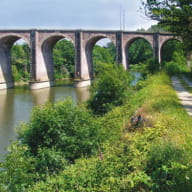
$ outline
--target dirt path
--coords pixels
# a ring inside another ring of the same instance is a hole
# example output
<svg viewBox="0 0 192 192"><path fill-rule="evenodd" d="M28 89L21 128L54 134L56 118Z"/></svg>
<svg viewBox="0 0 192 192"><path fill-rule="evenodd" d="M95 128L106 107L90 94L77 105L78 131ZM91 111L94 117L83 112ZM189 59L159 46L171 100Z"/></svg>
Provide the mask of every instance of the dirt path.
<svg viewBox="0 0 192 192"><path fill-rule="evenodd" d="M172 84L177 93L178 96L181 101L182 104L190 116L192 116L192 94L187 91L182 85L180 81L177 77L173 76L175 77L172 77ZM190 82L191 83L192 85L192 82Z"/></svg>

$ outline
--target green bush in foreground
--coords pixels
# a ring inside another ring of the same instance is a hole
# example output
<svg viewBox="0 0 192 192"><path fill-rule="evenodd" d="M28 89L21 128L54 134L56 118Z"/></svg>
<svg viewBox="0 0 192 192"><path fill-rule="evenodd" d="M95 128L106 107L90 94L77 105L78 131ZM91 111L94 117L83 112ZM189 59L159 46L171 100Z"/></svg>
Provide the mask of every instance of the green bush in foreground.
<svg viewBox="0 0 192 192"><path fill-rule="evenodd" d="M82 156L88 156L94 152L97 148L99 141L98 133L99 125L88 112L84 107L77 106L73 103L71 99L66 99L68 100L58 102L53 105L51 104L47 104L42 107L41 106L37 106L33 108L32 115L29 123L23 125L23 131L20 135L20 138L23 143L28 145L32 154L36 156L45 152L44 149L48 148L62 153L67 160L72 161Z"/></svg>
<svg viewBox="0 0 192 192"><path fill-rule="evenodd" d="M133 104L143 103L142 112L146 119L146 126L134 131L124 130L124 133L119 141L113 145L106 146L105 151L103 155L94 156L91 158L78 160L74 165L67 166L65 170L55 177L50 177L45 181L41 181L29 189L29 192L61 191L70 192L74 191L81 192L112 192L130 191L133 192L137 191L166 192L190 192L192 188L192 169L191 162L192 158L191 137L191 133L192 121L181 106L174 91L171 87L169 78L165 75L159 74L152 77L147 80L146 87L138 92L132 100ZM130 105L125 105L117 109L124 111L126 106L129 110Z"/></svg>

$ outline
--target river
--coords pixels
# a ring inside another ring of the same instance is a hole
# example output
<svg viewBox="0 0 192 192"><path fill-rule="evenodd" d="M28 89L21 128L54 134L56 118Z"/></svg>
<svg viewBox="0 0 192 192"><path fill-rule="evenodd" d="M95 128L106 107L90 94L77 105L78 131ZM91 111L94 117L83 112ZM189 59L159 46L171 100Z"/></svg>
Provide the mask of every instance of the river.
<svg viewBox="0 0 192 192"><path fill-rule="evenodd" d="M43 104L47 102L51 102L54 103L55 101L63 99L70 96L75 103L85 101L89 98L89 93L88 88L73 88L73 81L67 80L68 81L57 82L56 86L50 88L46 88L37 90L30 90L28 86L16 86L14 89L0 90L0 158L6 154L6 147L10 144L10 140L14 140L16 137L16 128L20 122L26 122L29 120L31 111L33 106Z"/></svg>

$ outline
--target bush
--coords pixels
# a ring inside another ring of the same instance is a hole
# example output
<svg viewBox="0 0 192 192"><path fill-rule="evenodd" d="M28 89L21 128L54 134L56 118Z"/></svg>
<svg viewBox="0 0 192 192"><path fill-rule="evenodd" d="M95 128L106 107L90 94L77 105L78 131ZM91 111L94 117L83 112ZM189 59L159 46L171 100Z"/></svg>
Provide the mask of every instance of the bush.
<svg viewBox="0 0 192 192"><path fill-rule="evenodd" d="M54 149L58 154L62 153L63 157L72 162L76 159L82 156L88 156L93 153L97 148L100 139L98 136L99 123L97 123L84 107L76 106L73 103L71 99L66 99L68 100L58 102L53 105L47 104L44 106L37 106L33 108L32 115L29 123L23 124L22 129L23 131L20 132L20 138L23 143L28 145L32 154L36 156L42 157L42 152L52 152L46 149ZM50 153L46 154L49 155Z"/></svg>
<svg viewBox="0 0 192 192"><path fill-rule="evenodd" d="M181 52L174 52L172 61L168 62L167 62L163 65L165 65L164 67L166 71L167 71L169 75L173 75L180 74L185 72L189 72L189 67L188 69L186 59L183 53Z"/></svg>
<svg viewBox="0 0 192 192"><path fill-rule="evenodd" d="M119 106L123 104L126 100L128 96L130 93L130 84L133 79L133 75L132 77L129 72L125 71L122 66L115 66L111 64L105 68L105 70L99 76L95 81L92 88L91 89L91 96L88 102L88 107L92 110L94 114L98 115L102 115L105 113L109 112L115 106Z"/></svg>
<svg viewBox="0 0 192 192"><path fill-rule="evenodd" d="M160 65L157 60L154 60L153 58L149 58L151 59L148 59L144 62L143 63L135 64L130 66L131 70L134 71L140 72L143 78L146 79L148 75L154 74L155 72L159 71L160 67Z"/></svg>
<svg viewBox="0 0 192 192"><path fill-rule="evenodd" d="M16 65L12 65L12 72L14 81L21 81L22 77L22 74L18 72Z"/></svg>
<svg viewBox="0 0 192 192"><path fill-rule="evenodd" d="M24 145L22 145L18 142L14 142L9 146L8 150L9 152L4 161L0 162L0 191L3 192L9 192L7 191L16 192L14 191L23 192L27 186L34 184L33 183L33 182L38 180L38 174L35 173L35 168L34 164L35 160L34 158L30 156L28 146Z"/></svg>

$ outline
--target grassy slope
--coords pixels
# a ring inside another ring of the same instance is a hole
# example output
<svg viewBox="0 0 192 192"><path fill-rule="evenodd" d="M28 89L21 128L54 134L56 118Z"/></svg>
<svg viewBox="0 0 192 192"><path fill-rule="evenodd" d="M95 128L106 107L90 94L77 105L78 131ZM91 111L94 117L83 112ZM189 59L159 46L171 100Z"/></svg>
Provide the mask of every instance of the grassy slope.
<svg viewBox="0 0 192 192"><path fill-rule="evenodd" d="M192 168L191 164L192 156L192 139L191 137L192 121L180 104L172 87L169 78L164 74L157 74L148 79L146 86L135 95L125 106L117 108L105 116L102 120L105 125L104 134L109 131L113 134L117 133L117 129L121 129L119 141L113 145L105 143L103 155L99 152L97 156L87 159L81 159L77 161L75 165L68 166L65 171L59 175L47 179L47 181L37 183L27 191L40 192L50 191L54 192L71 191L86 192L101 191L105 192L110 191L114 192L123 191L174 191L191 191L192 187ZM130 129L130 116L138 107L145 120L142 126L136 129ZM115 126L115 132L113 129Z"/></svg>

